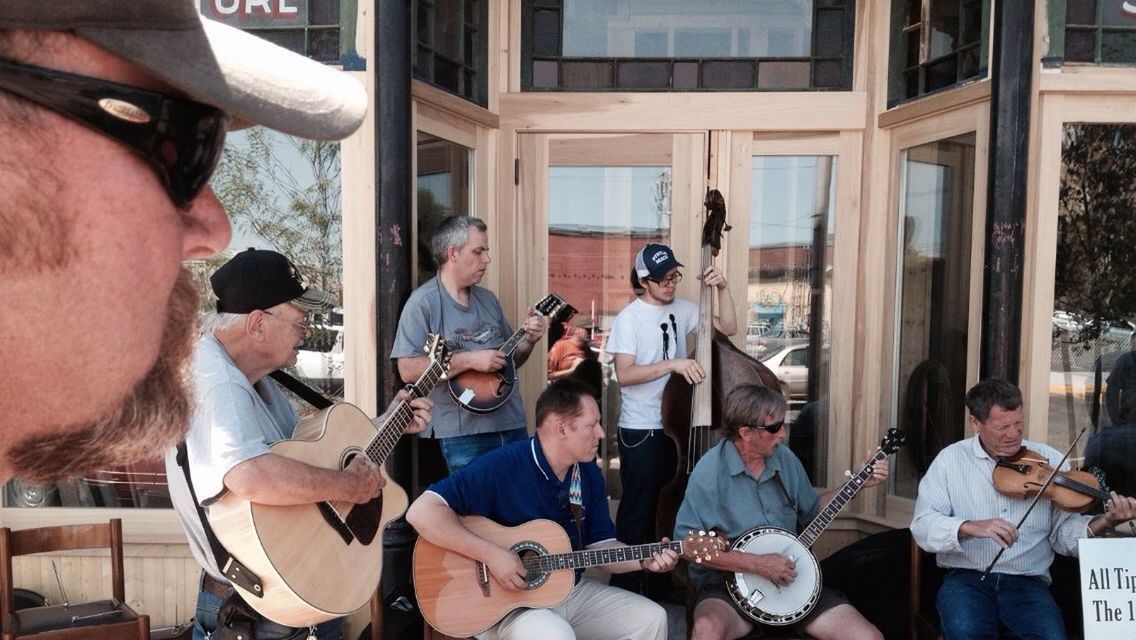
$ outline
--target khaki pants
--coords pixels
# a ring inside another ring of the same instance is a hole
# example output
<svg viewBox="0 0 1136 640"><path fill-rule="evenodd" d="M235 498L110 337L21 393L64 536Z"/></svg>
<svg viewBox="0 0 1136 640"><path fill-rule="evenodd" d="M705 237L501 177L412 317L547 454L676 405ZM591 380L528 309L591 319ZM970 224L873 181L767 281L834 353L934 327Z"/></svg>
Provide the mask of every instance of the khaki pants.
<svg viewBox="0 0 1136 640"><path fill-rule="evenodd" d="M509 614L498 624L477 636L478 640L529 640L537 638L544 640L667 640L667 618L665 610L658 604L639 595L589 579L582 579L574 588L565 602L550 609L519 609Z"/></svg>

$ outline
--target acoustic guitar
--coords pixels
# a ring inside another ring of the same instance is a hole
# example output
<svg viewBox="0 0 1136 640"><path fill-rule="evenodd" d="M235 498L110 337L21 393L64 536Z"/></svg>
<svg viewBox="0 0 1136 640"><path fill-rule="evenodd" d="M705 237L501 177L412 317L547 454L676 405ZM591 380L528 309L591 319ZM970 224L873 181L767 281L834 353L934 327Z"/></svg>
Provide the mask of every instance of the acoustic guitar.
<svg viewBox="0 0 1136 640"><path fill-rule="evenodd" d="M409 504L406 491L391 479L383 464L415 416L408 402L402 402L378 425L354 405L338 403L299 421L292 439L278 442L270 447L272 453L322 468L343 470L356 455L366 455L379 466L386 483L381 495L368 503L328 502L304 505L278 506L253 503L228 492L208 508L208 520L221 544L237 560L260 578L261 594L234 584L246 602L262 616L286 626L305 627L349 614L366 605L379 583L382 567L382 533L387 523L403 514ZM426 397L444 375L450 355L441 337L431 335L426 350L432 361L416 382L406 387L417 397Z"/></svg>
<svg viewBox="0 0 1136 640"><path fill-rule="evenodd" d="M526 333L523 328L519 328L497 349L505 355L506 363L502 369L492 372L467 370L450 379L447 384L452 397L458 405L474 413L485 414L496 410L507 402L515 389L517 378L513 354ZM549 317L560 322L567 322L579 312L556 294L549 294L534 305L534 312L538 315Z"/></svg>
<svg viewBox="0 0 1136 640"><path fill-rule="evenodd" d="M572 551L569 539L561 526L549 520L536 520L514 527L505 527L479 515L462 517L463 524L476 534L510 548L520 557L527 571L525 589L514 591L506 590L494 581L484 564L460 553L437 546L422 538L416 543L413 556L413 577L421 612L429 624L446 635L462 637L471 636L488 629L511 611L519 607L542 608L556 606L568 597L574 585L574 570L584 568L650 558L655 553L669 548L694 563L714 557L728 548L728 542L714 533L691 533L682 541Z"/></svg>
<svg viewBox="0 0 1136 640"><path fill-rule="evenodd" d="M775 626L794 624L809 614L818 601L822 584L821 569L810 548L841 510L862 488L873 472L875 464L897 451L907 437L893 427L887 433L871 460L849 479L799 536L777 527L757 527L742 534L731 544L731 550L757 554L782 554L794 560L797 576L788 586L780 586L758 574L735 572L726 576L727 591L740 610L754 621Z"/></svg>

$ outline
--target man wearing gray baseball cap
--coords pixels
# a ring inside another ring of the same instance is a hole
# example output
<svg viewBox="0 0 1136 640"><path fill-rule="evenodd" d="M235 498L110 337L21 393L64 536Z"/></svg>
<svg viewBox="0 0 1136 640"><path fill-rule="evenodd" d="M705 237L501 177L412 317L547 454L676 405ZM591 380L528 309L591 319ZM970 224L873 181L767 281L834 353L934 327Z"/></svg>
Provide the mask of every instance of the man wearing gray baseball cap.
<svg viewBox="0 0 1136 640"><path fill-rule="evenodd" d="M225 212L207 183L219 159L227 130L257 125L308 138L337 139L350 135L364 119L368 98L361 84L349 76L235 29L202 18L191 0L6 0L0 3L0 209L0 349L8 379L0 403L0 483L15 475L38 482L156 456L184 436L191 406L182 380L198 303L194 285L180 261L212 256L227 246L231 231Z"/></svg>

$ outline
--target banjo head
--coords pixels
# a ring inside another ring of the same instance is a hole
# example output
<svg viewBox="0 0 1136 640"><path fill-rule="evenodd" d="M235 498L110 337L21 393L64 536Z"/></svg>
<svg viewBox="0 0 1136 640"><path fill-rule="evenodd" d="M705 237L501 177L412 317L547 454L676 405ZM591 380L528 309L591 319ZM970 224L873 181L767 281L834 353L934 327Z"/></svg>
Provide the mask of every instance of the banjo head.
<svg viewBox="0 0 1136 640"><path fill-rule="evenodd" d="M726 576L726 590L742 612L755 621L774 626L781 626L794 624L809 614L818 601L822 584L822 578L819 565L807 547L800 543L792 533L776 527L759 527L748 531L737 539L731 546L731 550L755 554L779 554L788 556L795 561L797 578L788 586L779 586L762 576L749 573L735 572Z"/></svg>

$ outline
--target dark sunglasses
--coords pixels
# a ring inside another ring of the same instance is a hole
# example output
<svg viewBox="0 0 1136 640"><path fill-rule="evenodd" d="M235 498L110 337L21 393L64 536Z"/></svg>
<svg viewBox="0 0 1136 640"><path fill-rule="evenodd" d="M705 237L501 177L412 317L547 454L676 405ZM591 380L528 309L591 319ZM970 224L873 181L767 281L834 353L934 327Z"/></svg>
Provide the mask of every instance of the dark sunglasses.
<svg viewBox="0 0 1136 640"><path fill-rule="evenodd" d="M184 210L206 185L220 158L229 121L228 115L220 109L199 103L113 82L0 59L0 88L71 119L123 144L141 155L154 168L175 205Z"/></svg>
<svg viewBox="0 0 1136 640"><path fill-rule="evenodd" d="M771 434L776 434L781 431L785 423L784 419L781 420L768 425L749 425L751 428L764 430Z"/></svg>

